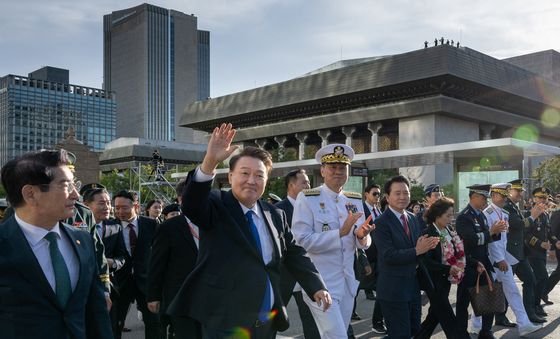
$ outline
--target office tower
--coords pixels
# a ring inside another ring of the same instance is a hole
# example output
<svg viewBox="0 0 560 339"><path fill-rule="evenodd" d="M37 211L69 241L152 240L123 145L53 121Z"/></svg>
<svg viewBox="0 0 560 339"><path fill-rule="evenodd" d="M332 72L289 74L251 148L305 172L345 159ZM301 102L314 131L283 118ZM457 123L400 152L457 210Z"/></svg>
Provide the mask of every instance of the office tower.
<svg viewBox="0 0 560 339"><path fill-rule="evenodd" d="M102 151L106 143L115 139L115 116L116 106L113 94L105 90L69 84L69 70L57 68L47 66L30 73L27 77L9 74L0 78L0 165L4 164L9 160L24 153L45 148L52 148L64 138L64 134L70 127L74 129L76 139L96 151Z"/></svg>
<svg viewBox="0 0 560 339"><path fill-rule="evenodd" d="M116 11L104 16L104 89L115 92L117 104L117 137L136 137L159 140L193 142L193 131L176 125L186 106L200 98L207 98L209 94L209 31L197 31L197 20L196 16L147 4L143 4L132 8Z"/></svg>

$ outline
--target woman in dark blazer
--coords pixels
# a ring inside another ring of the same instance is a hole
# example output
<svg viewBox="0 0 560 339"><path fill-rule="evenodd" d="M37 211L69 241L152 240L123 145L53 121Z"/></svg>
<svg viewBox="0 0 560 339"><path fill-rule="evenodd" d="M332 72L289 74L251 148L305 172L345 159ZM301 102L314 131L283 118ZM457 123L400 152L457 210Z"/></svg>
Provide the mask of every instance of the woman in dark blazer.
<svg viewBox="0 0 560 339"><path fill-rule="evenodd" d="M431 205L425 215L427 227L423 234L440 237L440 243L433 249L427 252L422 259L433 283L433 289L427 292L430 302L428 314L414 338L430 338L437 325L441 324L447 338L463 338L457 332L455 315L448 299L451 284L458 284L464 276L465 258L462 241L455 231L449 226L454 216L454 200L444 197Z"/></svg>

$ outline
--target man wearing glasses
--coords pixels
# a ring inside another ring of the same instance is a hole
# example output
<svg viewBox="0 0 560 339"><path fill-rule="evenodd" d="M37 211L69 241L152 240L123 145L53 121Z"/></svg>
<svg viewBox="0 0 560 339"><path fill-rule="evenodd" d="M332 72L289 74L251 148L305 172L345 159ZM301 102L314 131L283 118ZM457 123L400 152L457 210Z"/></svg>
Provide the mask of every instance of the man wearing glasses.
<svg viewBox="0 0 560 339"><path fill-rule="evenodd" d="M91 236L59 221L72 217L74 213L74 206L79 197L72 173L68 167L68 158L66 150L29 153L8 162L2 169L0 175L10 203L14 209L14 214L4 222L0 229L0 311L3 315L0 320L3 338L112 338L109 317L103 295L103 287L99 279L93 243Z"/></svg>

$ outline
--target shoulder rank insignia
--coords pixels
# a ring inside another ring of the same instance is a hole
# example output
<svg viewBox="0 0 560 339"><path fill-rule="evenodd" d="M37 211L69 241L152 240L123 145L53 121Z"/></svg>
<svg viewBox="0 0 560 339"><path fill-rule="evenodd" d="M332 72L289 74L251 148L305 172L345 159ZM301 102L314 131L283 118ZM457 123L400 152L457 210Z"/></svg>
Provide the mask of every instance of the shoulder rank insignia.
<svg viewBox="0 0 560 339"><path fill-rule="evenodd" d="M489 207L485 210L488 214L492 214L494 211L495 210L491 207Z"/></svg>
<svg viewBox="0 0 560 339"><path fill-rule="evenodd" d="M360 193L354 192L350 192L344 191L343 193L347 198L358 199L362 200L362 195Z"/></svg>
<svg viewBox="0 0 560 339"><path fill-rule="evenodd" d="M311 189L305 189L301 192L303 192L305 196L317 196L321 193L319 189L315 188Z"/></svg>

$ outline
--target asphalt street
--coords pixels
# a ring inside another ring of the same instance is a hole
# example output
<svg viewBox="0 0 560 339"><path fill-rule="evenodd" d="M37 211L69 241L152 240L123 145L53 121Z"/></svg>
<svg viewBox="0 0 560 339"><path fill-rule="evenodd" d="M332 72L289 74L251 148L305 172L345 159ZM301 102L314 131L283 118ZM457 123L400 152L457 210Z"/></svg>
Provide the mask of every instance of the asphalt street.
<svg viewBox="0 0 560 339"><path fill-rule="evenodd" d="M560 339L560 286L558 286L550 293L549 298L554 304L549 306L545 306L545 310L549 315L544 327L538 331L524 337L533 339L542 338ZM353 321L352 324L356 338L380 338L384 335L373 333L371 329L371 317L373 309L374 301L366 299L362 290L358 296L357 312L363 320ZM277 335L277 339L302 339L304 338L300 320L295 302L291 300L288 306L288 311L291 326L288 330ZM136 309L134 305L132 305L125 325L133 331L123 334L123 339L139 339L144 338L142 322L138 320ZM507 328L499 326L494 326L493 331L496 338L520 338L516 328ZM444 339L445 335L438 326L432 337L436 339ZM423 297L423 303L422 314L424 318L427 313L428 307L427 299ZM456 290L453 286L449 296L454 304ZM548 268L549 272L555 269L557 263L549 261ZM510 321L515 322L515 317L509 308L507 316ZM521 290L521 285L520 281L516 279L519 287ZM470 337L477 338L474 334Z"/></svg>

